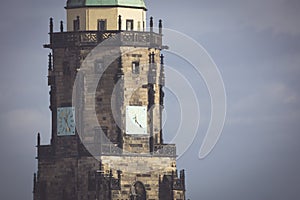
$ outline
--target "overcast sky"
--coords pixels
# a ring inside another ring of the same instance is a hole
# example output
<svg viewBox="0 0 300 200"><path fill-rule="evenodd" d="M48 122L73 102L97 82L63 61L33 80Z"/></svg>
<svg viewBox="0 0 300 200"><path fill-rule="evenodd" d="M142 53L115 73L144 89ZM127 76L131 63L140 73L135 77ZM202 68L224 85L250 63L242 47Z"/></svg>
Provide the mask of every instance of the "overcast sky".
<svg viewBox="0 0 300 200"><path fill-rule="evenodd" d="M148 16L153 15L156 20L163 19L165 27L187 34L206 49L220 70L226 89L227 101L227 118L221 138L209 156L202 160L198 159L199 150L208 125L205 114L206 105L209 101L207 91L201 77L190 79L204 111L204 116L197 136L190 148L178 159L178 169L186 168L187 184L187 197L193 200L278 200L300 200L300 194L300 111L300 2L296 0L191 0L187 1L171 0L147 0ZM32 0L3 1L0 9L1 33L0 42L1 46L0 63L1 68L0 79L0 125L1 129L0 152L1 164L0 199L32 199L32 178L36 169L35 150L37 132L42 132L42 143L49 144L50 126L49 97L47 83L47 58L48 50L42 48L43 44L48 42L48 18L54 16L57 31L59 21L65 18L65 0L38 1ZM165 138L171 140L172 133L175 129L169 116L165 131ZM166 106L172 114L171 106L177 106L171 93L167 92ZM174 67L188 77L190 71L173 59ZM172 59L166 58L168 64L172 65Z"/></svg>

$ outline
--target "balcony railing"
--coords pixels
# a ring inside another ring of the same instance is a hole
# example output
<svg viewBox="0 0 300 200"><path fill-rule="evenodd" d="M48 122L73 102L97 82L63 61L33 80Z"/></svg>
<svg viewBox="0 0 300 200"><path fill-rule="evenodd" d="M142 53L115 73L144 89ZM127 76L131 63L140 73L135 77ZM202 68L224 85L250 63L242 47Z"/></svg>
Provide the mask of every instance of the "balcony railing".
<svg viewBox="0 0 300 200"><path fill-rule="evenodd" d="M98 144L92 143L90 144L91 146L90 147L94 148L92 153L99 155L120 155L118 156L124 155L128 155L123 153L122 149L118 148L115 144ZM163 156L176 157L176 146L173 144L163 144L158 145L154 145L154 149L153 153L149 154L151 156ZM53 151L53 149L51 145L46 145L42 146L38 146L38 158L49 158L53 156L54 156ZM79 153L82 155L88 156L92 155L87 151L92 149L86 149L82 146L79 147L81 147ZM98 147L102 146L101 147L101 148ZM145 156L145 154L142 155Z"/></svg>
<svg viewBox="0 0 300 200"><path fill-rule="evenodd" d="M74 47L79 46L96 46L101 43L105 45L131 46L140 47L145 47L162 48L162 35L154 32L125 31L80 31L76 32L59 32L50 34L51 40L50 45L45 45L45 47L54 48ZM107 42L102 43L105 39Z"/></svg>
<svg viewBox="0 0 300 200"><path fill-rule="evenodd" d="M154 145L154 149L153 153L149 154L151 156L165 156L176 157L176 148L175 144L163 144L158 145ZM131 153L126 153L122 151L123 150L119 148L114 144L102 144L100 149L101 153L101 154L108 155L126 155ZM141 155L145 156L145 154L143 154Z"/></svg>

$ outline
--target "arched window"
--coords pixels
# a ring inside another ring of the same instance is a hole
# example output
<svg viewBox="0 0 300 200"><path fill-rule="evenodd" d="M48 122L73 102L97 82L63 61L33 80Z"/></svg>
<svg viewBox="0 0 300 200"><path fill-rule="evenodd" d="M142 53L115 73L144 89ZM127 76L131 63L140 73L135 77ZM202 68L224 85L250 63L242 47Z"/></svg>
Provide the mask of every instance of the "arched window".
<svg viewBox="0 0 300 200"><path fill-rule="evenodd" d="M133 200L146 200L146 191L144 186L143 183L138 181L138 183L137 181L134 185L133 184L131 188L131 192L130 199Z"/></svg>

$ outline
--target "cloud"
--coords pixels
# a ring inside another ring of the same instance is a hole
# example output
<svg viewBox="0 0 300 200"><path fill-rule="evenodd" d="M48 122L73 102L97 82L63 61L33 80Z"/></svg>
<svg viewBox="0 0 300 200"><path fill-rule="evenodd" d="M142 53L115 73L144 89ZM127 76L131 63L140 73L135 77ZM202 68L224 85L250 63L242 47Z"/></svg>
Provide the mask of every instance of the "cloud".
<svg viewBox="0 0 300 200"><path fill-rule="evenodd" d="M32 129L32 127L37 126L37 128L40 128L42 124L44 124L47 120L48 118L42 113L37 110L24 109L21 109L17 110L13 110L5 114L4 115L4 121L10 130L15 131L17 131L16 132L20 130L24 131L28 131Z"/></svg>
<svg viewBox="0 0 300 200"><path fill-rule="evenodd" d="M46 142L47 141L46 137L49 138L50 126L49 127L50 118L47 114L35 109L20 108L22 109L11 110L7 112L2 112L0 116L0 121L2 134L2 139L1 143L5 144L5 139L13 140L17 140L17 141L21 139L24 143L18 143L21 144L26 144L26 142L31 143L32 139L36 137L34 136L39 132L43 133L44 137Z"/></svg>
<svg viewBox="0 0 300 200"><path fill-rule="evenodd" d="M248 0L229 0L224 3L217 1L206 1L192 0L187 3L183 4L182 1L166 0L156 5L160 6L160 10L166 9L165 13L156 13L152 15L165 19L167 27L175 28L178 30L195 35L200 33L202 34L216 32L235 32L244 29L253 29L257 31L271 30L276 34L300 35L300 20L299 22L300 15L299 10L300 6L300 2L296 0L262 0L258 1ZM173 9L180 8L180 15L176 12L171 13L167 11L171 3L173 8ZM154 12L155 8L151 8L150 12ZM150 7L155 6L148 3Z"/></svg>
<svg viewBox="0 0 300 200"><path fill-rule="evenodd" d="M279 124L289 122L295 122L299 121L300 117L299 106L300 100L300 96L299 91L297 91L285 84L277 82L275 83L263 86L260 90L250 94L247 96L239 98L237 102L231 102L231 106L230 106L227 124L231 125L236 124L249 124L256 125L254 124L268 123L264 125L272 123Z"/></svg>
<svg viewBox="0 0 300 200"><path fill-rule="evenodd" d="M249 26L253 27L259 31L267 29L271 29L276 33L283 33L293 35L299 35L300 31L299 22L300 15L299 11L300 3L299 1L291 0L263 0L258 3L253 3L253 1L248 0L247 2L243 1L242 7L240 15L242 20L245 24L245 26Z"/></svg>

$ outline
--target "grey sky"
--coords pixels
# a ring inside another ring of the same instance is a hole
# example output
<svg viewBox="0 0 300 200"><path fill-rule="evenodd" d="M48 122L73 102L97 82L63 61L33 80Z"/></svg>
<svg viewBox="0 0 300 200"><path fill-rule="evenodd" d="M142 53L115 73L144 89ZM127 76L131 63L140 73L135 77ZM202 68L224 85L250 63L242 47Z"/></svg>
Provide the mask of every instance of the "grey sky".
<svg viewBox="0 0 300 200"><path fill-rule="evenodd" d="M147 0L148 16L153 15L156 20L163 19L164 26L187 34L205 47L218 66L225 84L228 101L228 113L223 133L219 142L211 154L202 161L197 158L207 125L209 99L203 80L196 76L190 79L200 101L204 115L199 133L192 146L178 161L179 168L185 168L187 175L187 197L193 200L283 200L300 200L300 159L299 155L300 105L300 2L296 0L212 0L208 1L200 0L179 1L175 0L151 1ZM64 0L43 1L5 1L0 8L1 34L0 42L1 46L0 62L1 66L0 81L0 123L1 131L0 150L1 162L0 199L31 199L32 177L36 167L35 155L36 133L41 131L44 143L49 143L50 123L49 100L47 82L47 58L48 50L42 48L42 44L48 43L48 19L53 15L57 31L59 21L65 17ZM191 72L167 56L166 61L188 77ZM173 105L177 105L170 94L166 106L169 111L168 116L175 115L174 120L178 120L178 116L169 108ZM175 129L170 121L166 123L165 136L168 140Z"/></svg>

